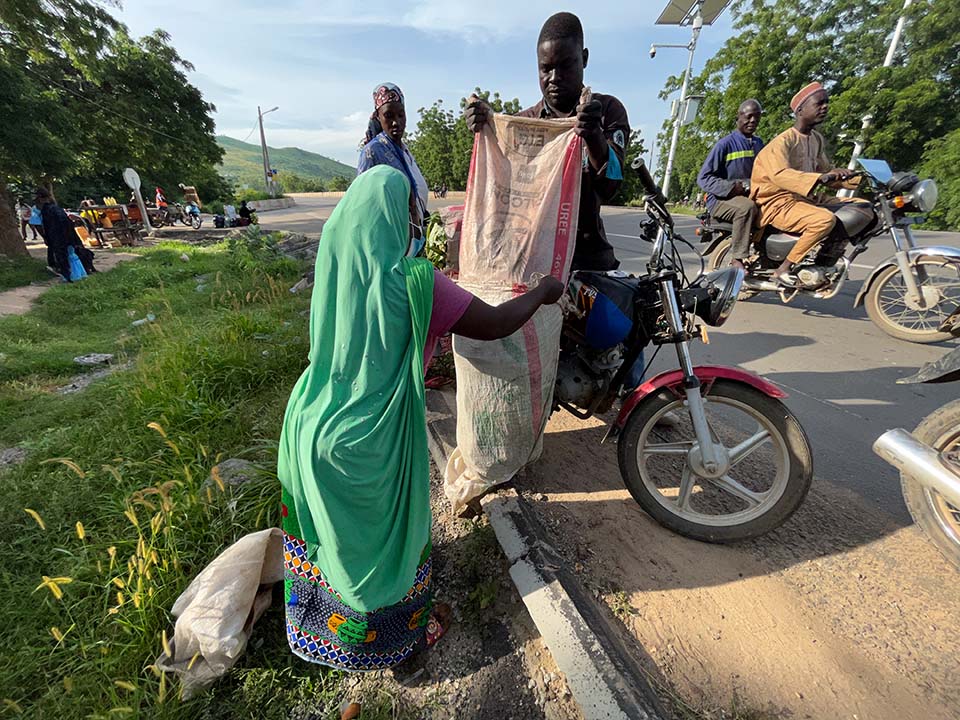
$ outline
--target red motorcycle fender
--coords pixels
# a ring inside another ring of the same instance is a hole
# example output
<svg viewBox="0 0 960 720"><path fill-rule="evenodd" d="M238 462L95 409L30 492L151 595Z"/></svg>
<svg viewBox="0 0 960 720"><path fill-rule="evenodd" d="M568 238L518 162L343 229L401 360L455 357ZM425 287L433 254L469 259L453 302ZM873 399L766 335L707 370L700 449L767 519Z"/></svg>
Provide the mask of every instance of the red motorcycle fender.
<svg viewBox="0 0 960 720"><path fill-rule="evenodd" d="M678 369L662 373L642 384L624 401L622 408L611 430L613 434L619 434L637 405L649 394L665 387L679 397L684 394L682 386L683 378L683 371ZM715 380L720 379L744 383L751 386L773 398L784 398L788 395L777 386L764 378L739 368L723 366L699 366L694 368L694 373L704 387L708 388Z"/></svg>

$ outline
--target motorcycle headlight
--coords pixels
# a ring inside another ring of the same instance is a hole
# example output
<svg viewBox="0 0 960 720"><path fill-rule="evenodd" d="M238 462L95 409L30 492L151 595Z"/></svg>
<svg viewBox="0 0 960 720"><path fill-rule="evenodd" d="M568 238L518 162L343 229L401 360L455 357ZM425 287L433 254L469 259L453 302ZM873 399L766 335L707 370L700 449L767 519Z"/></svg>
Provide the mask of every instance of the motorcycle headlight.
<svg viewBox="0 0 960 720"><path fill-rule="evenodd" d="M723 325L731 314L738 297L745 274L742 269L730 267L712 272L704 276L691 287L683 292L683 306L685 310L693 312L707 324L716 327Z"/></svg>
<svg viewBox="0 0 960 720"><path fill-rule="evenodd" d="M938 189L934 180L930 179L926 179L916 184L909 192L910 204L916 208L919 212L927 213L933 210L936 205L938 198Z"/></svg>

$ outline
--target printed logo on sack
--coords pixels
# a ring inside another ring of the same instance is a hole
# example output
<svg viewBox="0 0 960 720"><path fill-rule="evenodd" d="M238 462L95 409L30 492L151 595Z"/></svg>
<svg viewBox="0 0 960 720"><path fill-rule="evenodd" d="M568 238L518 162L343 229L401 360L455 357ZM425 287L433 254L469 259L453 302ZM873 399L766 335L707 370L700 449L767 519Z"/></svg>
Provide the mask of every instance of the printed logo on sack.
<svg viewBox="0 0 960 720"><path fill-rule="evenodd" d="M530 184L534 182L536 177L535 168L532 166L524 166L516 168L514 178L518 183L525 184Z"/></svg>
<svg viewBox="0 0 960 720"><path fill-rule="evenodd" d="M561 242L566 242L571 230L571 225L572 203L568 202L562 202L560 208L558 215L558 221L556 233L557 240ZM564 255L557 254L554 258L552 273L556 278L561 276Z"/></svg>
<svg viewBox="0 0 960 720"><path fill-rule="evenodd" d="M524 125L518 125L511 128L511 145L514 151L522 155L530 157L536 156L540 152L547 142L547 135L545 129L534 127L528 127Z"/></svg>
<svg viewBox="0 0 960 720"><path fill-rule="evenodd" d="M625 136L623 130L618 129L614 134L612 139L615 144L620 147L624 149L625 143Z"/></svg>

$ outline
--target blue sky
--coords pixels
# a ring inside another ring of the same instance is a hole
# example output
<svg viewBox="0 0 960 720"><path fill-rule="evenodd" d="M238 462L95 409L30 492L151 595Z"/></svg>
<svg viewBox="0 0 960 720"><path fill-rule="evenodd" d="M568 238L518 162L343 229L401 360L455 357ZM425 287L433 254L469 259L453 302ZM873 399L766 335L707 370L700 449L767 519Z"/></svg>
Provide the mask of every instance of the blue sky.
<svg viewBox="0 0 960 720"><path fill-rule="evenodd" d="M418 117L416 110L440 98L447 107L458 108L459 99L478 85L530 105L539 99L535 58L536 37L544 20L559 9L577 13L584 25L586 44L592 53L584 81L598 92L615 94L626 104L632 127L641 129L649 147L670 106L656 97L668 76L682 72L687 51L664 49L652 60L648 53L651 42L687 43L690 29L654 25L664 2L570 2L562 6L537 0L482 0L473 4L451 0L368 0L355 9L356 3L300 0L269 4L245 0L126 0L117 15L137 37L162 26L182 56L197 67L190 79L216 107L217 131L244 140L256 122L256 106L280 108L264 118L269 146L298 146L353 165L372 105L371 92L377 83L389 80L399 85L406 95L409 133ZM724 13L714 25L704 28L696 55L696 71L732 33L729 13ZM247 141L258 142L256 132Z"/></svg>

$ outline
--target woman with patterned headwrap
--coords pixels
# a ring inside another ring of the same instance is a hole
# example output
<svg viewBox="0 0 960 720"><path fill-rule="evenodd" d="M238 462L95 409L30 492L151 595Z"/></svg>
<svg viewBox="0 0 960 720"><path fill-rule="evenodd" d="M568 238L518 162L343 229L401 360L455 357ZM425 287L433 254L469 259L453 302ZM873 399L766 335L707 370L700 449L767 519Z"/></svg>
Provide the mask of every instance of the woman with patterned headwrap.
<svg viewBox="0 0 960 720"><path fill-rule="evenodd" d="M376 88L373 94L374 110L370 118L363 148L360 154L357 173L359 175L372 167L383 164L388 165L402 172L415 190L415 202L421 221L427 217L428 185L415 160L403 141L406 125L405 103L402 91L394 83L383 83Z"/></svg>

